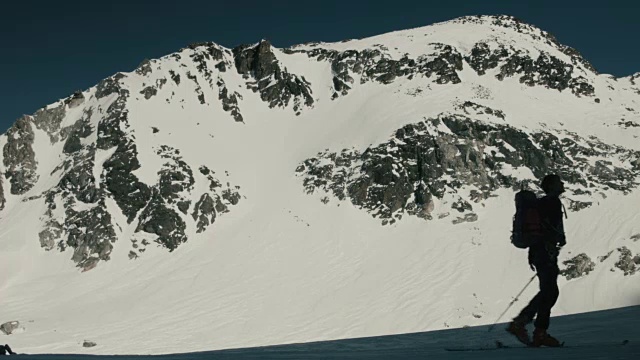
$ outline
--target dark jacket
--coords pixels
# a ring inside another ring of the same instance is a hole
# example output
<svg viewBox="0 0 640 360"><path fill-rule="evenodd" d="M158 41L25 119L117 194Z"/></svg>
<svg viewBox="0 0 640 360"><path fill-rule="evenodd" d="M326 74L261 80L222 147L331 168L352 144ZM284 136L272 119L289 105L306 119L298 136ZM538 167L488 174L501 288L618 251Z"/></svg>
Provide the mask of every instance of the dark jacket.
<svg viewBox="0 0 640 360"><path fill-rule="evenodd" d="M551 262L556 263L558 254L558 247L564 246L566 242L564 231L562 205L559 198L555 196L546 195L538 201L538 208L543 228L543 236L535 243L530 247L529 254L529 262L534 265L543 262Z"/></svg>

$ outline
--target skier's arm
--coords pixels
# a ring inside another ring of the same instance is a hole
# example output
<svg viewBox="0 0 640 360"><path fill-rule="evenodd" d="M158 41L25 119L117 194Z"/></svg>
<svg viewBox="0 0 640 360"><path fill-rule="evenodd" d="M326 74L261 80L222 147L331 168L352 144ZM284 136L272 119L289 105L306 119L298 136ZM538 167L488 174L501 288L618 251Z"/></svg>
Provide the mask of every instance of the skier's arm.
<svg viewBox="0 0 640 360"><path fill-rule="evenodd" d="M564 231L562 215L562 205L559 199L546 197L541 202L540 208L543 226L545 228L547 235L547 241L553 244L561 247L565 245L566 241Z"/></svg>

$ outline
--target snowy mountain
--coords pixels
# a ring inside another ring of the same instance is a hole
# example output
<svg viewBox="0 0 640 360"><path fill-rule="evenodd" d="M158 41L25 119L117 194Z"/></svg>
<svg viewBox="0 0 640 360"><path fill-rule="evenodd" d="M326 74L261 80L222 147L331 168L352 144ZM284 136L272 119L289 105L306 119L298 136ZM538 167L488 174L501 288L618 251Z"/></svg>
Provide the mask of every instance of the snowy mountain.
<svg viewBox="0 0 640 360"><path fill-rule="evenodd" d="M545 173L558 172L566 182L567 244L562 254L561 296L553 314L565 314L640 304L640 190L640 73L622 79L599 73L576 50L561 44L551 34L508 16L463 17L430 26L337 43L311 43L278 50L266 40L230 49L211 43L194 44L157 60L145 60L134 72L117 74L19 120L0 138L0 292L1 322L18 321L9 338L12 346L33 352L147 353L206 350L402 333L492 323L531 276L524 253L509 243L514 191L525 185L534 189ZM85 349L81 345L87 338L99 345Z"/></svg>

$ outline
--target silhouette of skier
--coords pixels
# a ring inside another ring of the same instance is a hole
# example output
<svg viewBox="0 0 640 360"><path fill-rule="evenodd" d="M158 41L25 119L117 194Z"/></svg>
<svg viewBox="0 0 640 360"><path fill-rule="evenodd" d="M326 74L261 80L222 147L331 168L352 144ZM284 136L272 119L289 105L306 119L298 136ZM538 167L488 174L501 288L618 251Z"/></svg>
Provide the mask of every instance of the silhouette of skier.
<svg viewBox="0 0 640 360"><path fill-rule="evenodd" d="M537 206L540 217L542 231L542 236L529 247L528 257L530 266L536 273L539 280L540 290L530 302L508 326L507 331L516 336L522 342L533 347L545 346L554 347L561 346L559 341L547 333L549 326L551 309L555 304L559 295L559 289L557 283L559 272L557 260L560 248L566 244L562 215L562 205L558 196L565 191L563 183L558 175L552 174L544 177L541 186L546 195L538 200ZM531 341L527 332L526 326L535 319L535 329Z"/></svg>
<svg viewBox="0 0 640 360"><path fill-rule="evenodd" d="M16 353L12 351L8 344L4 344L6 345L0 345L0 355L16 355Z"/></svg>

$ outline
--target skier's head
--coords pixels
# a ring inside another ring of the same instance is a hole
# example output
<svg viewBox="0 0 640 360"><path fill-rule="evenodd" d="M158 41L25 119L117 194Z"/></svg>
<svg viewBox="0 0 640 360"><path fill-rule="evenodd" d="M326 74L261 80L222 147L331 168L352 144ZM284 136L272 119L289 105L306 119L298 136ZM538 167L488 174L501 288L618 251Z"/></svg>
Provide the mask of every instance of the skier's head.
<svg viewBox="0 0 640 360"><path fill-rule="evenodd" d="M559 195L565 191L564 184L559 176L555 174L549 174L544 177L541 183L541 186L544 192L548 195Z"/></svg>

